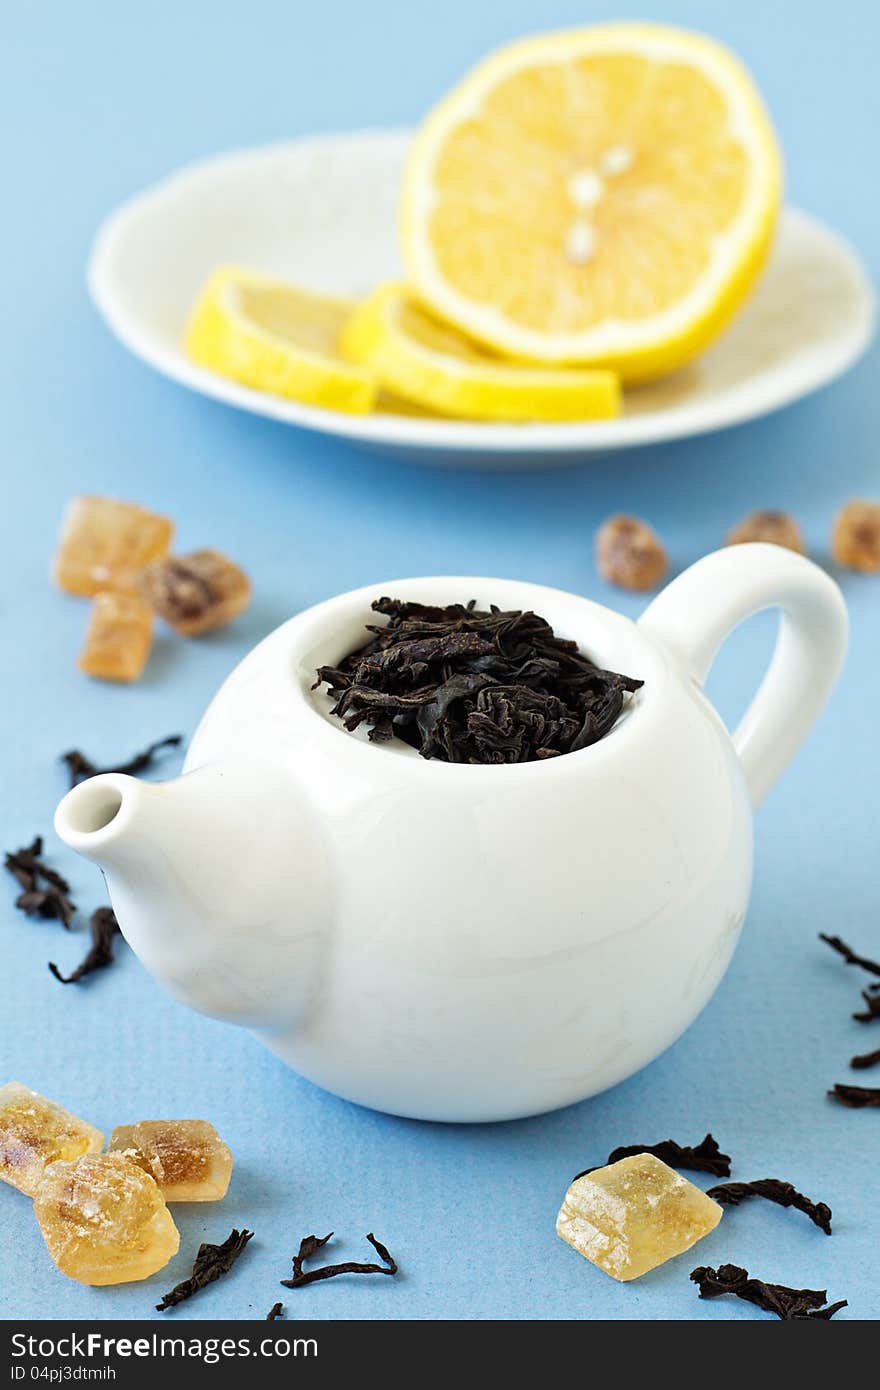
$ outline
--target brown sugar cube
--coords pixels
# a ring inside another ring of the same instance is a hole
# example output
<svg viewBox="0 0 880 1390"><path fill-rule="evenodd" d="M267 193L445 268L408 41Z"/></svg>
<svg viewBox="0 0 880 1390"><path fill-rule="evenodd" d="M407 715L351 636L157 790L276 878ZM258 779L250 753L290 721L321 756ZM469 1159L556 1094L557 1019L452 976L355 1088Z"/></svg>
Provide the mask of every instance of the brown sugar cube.
<svg viewBox="0 0 880 1390"><path fill-rule="evenodd" d="M108 1285L145 1279L164 1267L179 1249L179 1233L156 1182L139 1166L121 1153L89 1154L72 1161L51 1163L46 1169L33 1206L43 1239L56 1266L69 1277L87 1285Z"/></svg>
<svg viewBox="0 0 880 1390"><path fill-rule="evenodd" d="M87 674L101 679L128 682L138 679L143 671L151 651L153 620L149 604L138 594L102 593L95 597L84 644L79 660L79 668Z"/></svg>
<svg viewBox="0 0 880 1390"><path fill-rule="evenodd" d="M54 562L53 574L58 585L67 592L82 596L91 596L104 591L131 589L140 570L169 551L173 534L173 523L168 519L135 504L98 496L78 496L71 501L65 515Z"/></svg>
<svg viewBox="0 0 880 1390"><path fill-rule="evenodd" d="M596 541L596 561L600 574L608 581L620 587L642 592L655 587L665 574L668 567L668 558L664 547L651 527L636 517L624 515L617 515L608 519L598 531Z"/></svg>
<svg viewBox="0 0 880 1390"><path fill-rule="evenodd" d="M156 1120L115 1127L110 1139L109 1151L124 1153L153 1177L167 1202L215 1201L225 1197L233 1165L232 1153L209 1122L201 1120Z"/></svg>
<svg viewBox="0 0 880 1390"><path fill-rule="evenodd" d="M568 1188L557 1218L556 1233L579 1253L617 1280L630 1281L685 1251L716 1227L722 1216L722 1207L697 1187L654 1156L643 1152L578 1177Z"/></svg>
<svg viewBox="0 0 880 1390"><path fill-rule="evenodd" d="M0 1179L29 1196L35 1195L41 1182L46 1165L55 1161L73 1159L85 1154L99 1151L103 1145L103 1134L56 1103L16 1081L0 1087Z"/></svg>
<svg viewBox="0 0 880 1390"><path fill-rule="evenodd" d="M157 614L183 636L195 636L223 626L247 607L251 594L251 583L243 570L219 551L206 547L181 556L172 556L150 565L142 576L141 587Z"/></svg>
<svg viewBox="0 0 880 1390"><path fill-rule="evenodd" d="M762 542L774 544L802 554L807 554L801 530L796 520L787 513L777 510L760 510L750 514L728 532L726 544L731 545L754 542Z"/></svg>
<svg viewBox="0 0 880 1390"><path fill-rule="evenodd" d="M863 500L854 500L847 503L837 515L832 533L832 549L835 560L842 566L865 573L875 573L880 571L880 503Z"/></svg>

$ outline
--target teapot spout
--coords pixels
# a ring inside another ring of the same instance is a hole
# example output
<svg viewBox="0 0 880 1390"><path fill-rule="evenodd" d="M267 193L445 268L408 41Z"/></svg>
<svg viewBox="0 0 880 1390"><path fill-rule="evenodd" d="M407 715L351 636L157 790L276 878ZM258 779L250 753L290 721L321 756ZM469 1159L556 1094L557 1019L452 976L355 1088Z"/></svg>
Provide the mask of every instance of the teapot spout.
<svg viewBox="0 0 880 1390"><path fill-rule="evenodd" d="M183 1003L212 1016L266 1030L299 1026L317 992L328 916L328 877L308 810L289 781L276 786L278 771L218 765L200 768L168 783L147 783L116 772L95 776L68 792L57 808L54 828L63 842L102 868L122 934L148 970ZM293 902L289 889L291 869L297 873L297 895Z"/></svg>

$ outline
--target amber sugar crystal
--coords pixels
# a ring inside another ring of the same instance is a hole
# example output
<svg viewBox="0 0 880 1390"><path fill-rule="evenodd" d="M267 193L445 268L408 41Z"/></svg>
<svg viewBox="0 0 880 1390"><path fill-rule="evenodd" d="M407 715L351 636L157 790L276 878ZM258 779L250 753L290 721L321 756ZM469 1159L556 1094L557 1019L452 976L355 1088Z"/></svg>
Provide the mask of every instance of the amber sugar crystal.
<svg viewBox="0 0 880 1390"><path fill-rule="evenodd" d="M774 544L802 554L807 553L800 526L794 518L783 511L769 509L754 512L750 514L728 532L726 544L731 545L754 542L762 542Z"/></svg>
<svg viewBox="0 0 880 1390"><path fill-rule="evenodd" d="M140 570L169 552L173 534L173 523L167 518L135 504L98 496L78 496L71 501L64 518L54 563L54 578L60 587L70 593L82 596L93 596L100 592L131 589Z"/></svg>
<svg viewBox="0 0 880 1390"><path fill-rule="evenodd" d="M880 573L880 502L855 500L846 504L836 516L832 536L832 548L835 560L842 566L865 573Z"/></svg>
<svg viewBox="0 0 880 1390"><path fill-rule="evenodd" d="M81 670L90 675L101 679L124 682L136 681L143 672L150 653L153 637L152 612L147 602L137 594L103 593L97 595L94 601L84 644L78 663Z"/></svg>
<svg viewBox="0 0 880 1390"><path fill-rule="evenodd" d="M156 613L181 635L196 636L225 625L246 608L250 600L251 586L248 577L240 567L216 549L204 548L185 555L168 557L149 566L142 577L141 586Z"/></svg>
<svg viewBox="0 0 880 1390"><path fill-rule="evenodd" d="M98 1151L103 1147L103 1134L56 1103L17 1082L10 1082L0 1088L0 1179L30 1196L36 1195L46 1165L57 1160L67 1160Z"/></svg>
<svg viewBox="0 0 880 1390"><path fill-rule="evenodd" d="M622 514L611 517L601 526L596 537L596 564L602 577L619 587L639 592L654 588L664 576L668 567L668 556L660 539L649 525L637 517Z"/></svg>
<svg viewBox="0 0 880 1390"><path fill-rule="evenodd" d="M107 1285L144 1279L163 1268L179 1249L179 1234L157 1184L142 1168L121 1153L88 1154L69 1162L56 1162L47 1167L35 1199L34 1211L52 1260L65 1275L87 1285Z"/></svg>
<svg viewBox="0 0 880 1390"><path fill-rule="evenodd" d="M215 1201L225 1197L233 1165L232 1153L209 1122L202 1120L154 1120L119 1126L112 1132L109 1150L122 1152L153 1177L167 1202Z"/></svg>
<svg viewBox="0 0 880 1390"><path fill-rule="evenodd" d="M691 1247L719 1223L723 1209L700 1189L651 1154L638 1154L579 1177L570 1185L557 1218L556 1233L582 1255L619 1281L631 1281Z"/></svg>

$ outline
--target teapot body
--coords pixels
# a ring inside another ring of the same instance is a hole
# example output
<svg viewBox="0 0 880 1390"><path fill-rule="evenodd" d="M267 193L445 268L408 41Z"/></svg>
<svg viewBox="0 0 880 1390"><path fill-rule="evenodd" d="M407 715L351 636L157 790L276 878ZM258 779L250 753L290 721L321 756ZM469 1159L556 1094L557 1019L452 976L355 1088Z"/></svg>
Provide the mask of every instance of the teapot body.
<svg viewBox="0 0 880 1390"><path fill-rule="evenodd" d="M646 680L614 730L595 746L547 762L467 767L426 761L406 745L374 745L331 719L327 696L310 690L317 666L337 659L359 640L375 590L313 609L277 631L238 668L206 716L188 756L188 769L213 764L231 747L249 749L255 774L270 747L274 769L288 776L318 830L328 895L308 1009L256 1032L294 1069L330 1091L361 1104L410 1117L462 1121L508 1119L562 1106L600 1091L639 1069L675 1040L706 1003L727 967L744 917L751 883L752 829L748 792L728 733L696 684L683 680L672 657L624 618L580 599L516 584L511 600L531 606L605 665ZM303 933L295 846L287 864L279 864L274 898L287 908L272 925L272 933ZM278 963L266 955L267 995ZM496 581L486 599L509 602ZM419 598L411 581L398 591Z"/></svg>
<svg viewBox="0 0 880 1390"><path fill-rule="evenodd" d="M742 545L704 558L659 594L637 624L584 598L541 587L497 579L425 578L355 591L311 608L272 633L234 671L211 704L192 742L182 778L158 786L113 773L90 778L65 796L54 821L62 840L103 866L122 931L145 965L186 1005L250 1028L297 1072L346 1099L404 1116L445 1121L489 1121L520 1117L580 1101L633 1073L671 1045L706 1004L729 962L746 912L752 873L752 811L802 741L833 687L845 651L846 617L838 587L810 561L771 545ZM539 613L599 665L643 680L611 731L587 749L523 764L465 765L426 760L402 741L371 744L364 729L349 734L335 717L315 674L362 645L373 599L384 593L429 604L477 602ZM726 633L752 613L773 605L783 609L775 655L758 693L732 737L705 696L701 684Z"/></svg>

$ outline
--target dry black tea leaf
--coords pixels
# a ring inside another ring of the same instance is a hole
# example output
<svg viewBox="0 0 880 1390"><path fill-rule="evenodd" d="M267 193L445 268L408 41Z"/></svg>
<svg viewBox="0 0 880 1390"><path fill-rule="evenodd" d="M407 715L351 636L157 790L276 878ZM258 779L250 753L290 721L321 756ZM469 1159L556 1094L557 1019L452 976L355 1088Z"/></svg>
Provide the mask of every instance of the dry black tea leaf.
<svg viewBox="0 0 880 1390"><path fill-rule="evenodd" d="M856 954L841 938L820 933L820 939L841 955L847 964L856 965L873 974L880 975L880 963Z"/></svg>
<svg viewBox="0 0 880 1390"><path fill-rule="evenodd" d="M880 1049L870 1053L853 1056L850 1061L850 1066L855 1069L867 1069L872 1067L880 1062Z"/></svg>
<svg viewBox="0 0 880 1390"><path fill-rule="evenodd" d="M350 732L367 723L371 740L382 742L396 736L418 750L423 757L458 763L517 763L548 758L583 749L609 733L624 708L625 697L641 688L643 681L597 668L572 641L557 637L546 620L531 612L476 609L475 603L434 607L382 597L371 604L374 611L388 618L387 626L367 626L374 637L337 664L318 669L316 687L326 683L335 702L332 711Z"/></svg>
<svg viewBox="0 0 880 1390"><path fill-rule="evenodd" d="M265 1321L271 1321L278 1320L281 1316L283 1312L283 1304L280 1302L276 1302L272 1307L266 1317Z"/></svg>
<svg viewBox="0 0 880 1390"><path fill-rule="evenodd" d="M373 1246L383 1264L348 1262L326 1265L307 1271L303 1269L304 1261L310 1258L329 1241L333 1232L322 1238L311 1235L303 1238L298 1252L293 1258L293 1273L292 1278L280 1281L285 1287L294 1288L345 1274L371 1274L396 1275L399 1267L384 1245L376 1239L372 1233L367 1234L366 1239Z"/></svg>
<svg viewBox="0 0 880 1390"><path fill-rule="evenodd" d="M204 1243L200 1245L193 1267L191 1276L174 1287L156 1306L158 1311L164 1311L187 1299L229 1271L243 1252L254 1233L246 1229L233 1229L226 1241L219 1245Z"/></svg>
<svg viewBox="0 0 880 1390"><path fill-rule="evenodd" d="M92 972L110 965L114 960L113 939L120 931L114 911L109 907L100 907L92 915L90 921L92 944L83 960L69 976L63 976L55 962L49 962L49 969L56 979L63 984L75 983Z"/></svg>
<svg viewBox="0 0 880 1390"><path fill-rule="evenodd" d="M328 1243L334 1233L331 1231L327 1236L320 1238L314 1235L305 1236L301 1241L299 1251L292 1257L293 1271L293 1277L298 1277L302 1274L304 1261L312 1257L324 1246Z"/></svg>
<svg viewBox="0 0 880 1390"><path fill-rule="evenodd" d="M726 1177L730 1175L730 1156L721 1152L713 1136L709 1132L698 1146L683 1146L672 1140L667 1140L651 1145L632 1145L618 1147L611 1152L605 1164L586 1169L576 1175L572 1181L594 1171L597 1167L610 1165L624 1158L644 1153L653 1155L673 1168L707 1172L715 1176Z"/></svg>
<svg viewBox="0 0 880 1390"><path fill-rule="evenodd" d="M861 993L866 1006L865 1010L856 1012L852 1015L854 1020L861 1022L870 1022L880 1017L880 986L873 985Z"/></svg>
<svg viewBox="0 0 880 1390"><path fill-rule="evenodd" d="M786 1208L791 1207L804 1213L815 1224L829 1236L832 1232L831 1222L832 1210L824 1203L815 1203L797 1190L788 1182L771 1178L746 1182L733 1182L717 1185L707 1190L707 1195L723 1206L738 1206L744 1200L753 1196L760 1197Z"/></svg>
<svg viewBox="0 0 880 1390"><path fill-rule="evenodd" d="M850 1108L867 1108L880 1107L880 1088L873 1088L837 1083L827 1094L839 1103Z"/></svg>
<svg viewBox="0 0 880 1390"><path fill-rule="evenodd" d="M731 1294L785 1320L815 1319L829 1320L848 1303L845 1299L826 1307L828 1293L824 1290L794 1289L787 1286L766 1283L750 1276L746 1270L730 1263L714 1269L710 1267L698 1267L691 1272L690 1279L698 1284L700 1298L709 1299Z"/></svg>
<svg viewBox="0 0 880 1390"><path fill-rule="evenodd" d="M157 753L166 748L179 746L183 740L183 735L173 735L149 745L143 752L135 755L126 762L106 767L99 767L79 750L71 750L61 756L61 761L65 762L68 768L71 788L94 776L111 772L135 775L151 767L156 760Z"/></svg>
<svg viewBox="0 0 880 1390"><path fill-rule="evenodd" d="M855 965L873 974L880 975L880 963L859 955L852 950L841 938L820 933L820 938L830 946L849 964ZM852 1015L855 1021L870 1022L880 1017L880 983L872 983L862 993L866 1008ZM850 1065L871 1065L871 1062L858 1063L855 1058Z"/></svg>
<svg viewBox="0 0 880 1390"><path fill-rule="evenodd" d="M70 886L64 878L43 861L43 838L37 835L31 844L16 851L5 853L5 866L23 890L15 901L15 906L29 916L37 916L47 920L59 920L68 929L77 909L69 896Z"/></svg>
<svg viewBox="0 0 880 1390"><path fill-rule="evenodd" d="M43 846L42 837L36 836L30 846L23 847L16 851L6 852L5 857L5 867L14 876L20 887L27 889L34 888L36 881L36 874L39 867L39 859L42 854Z"/></svg>

